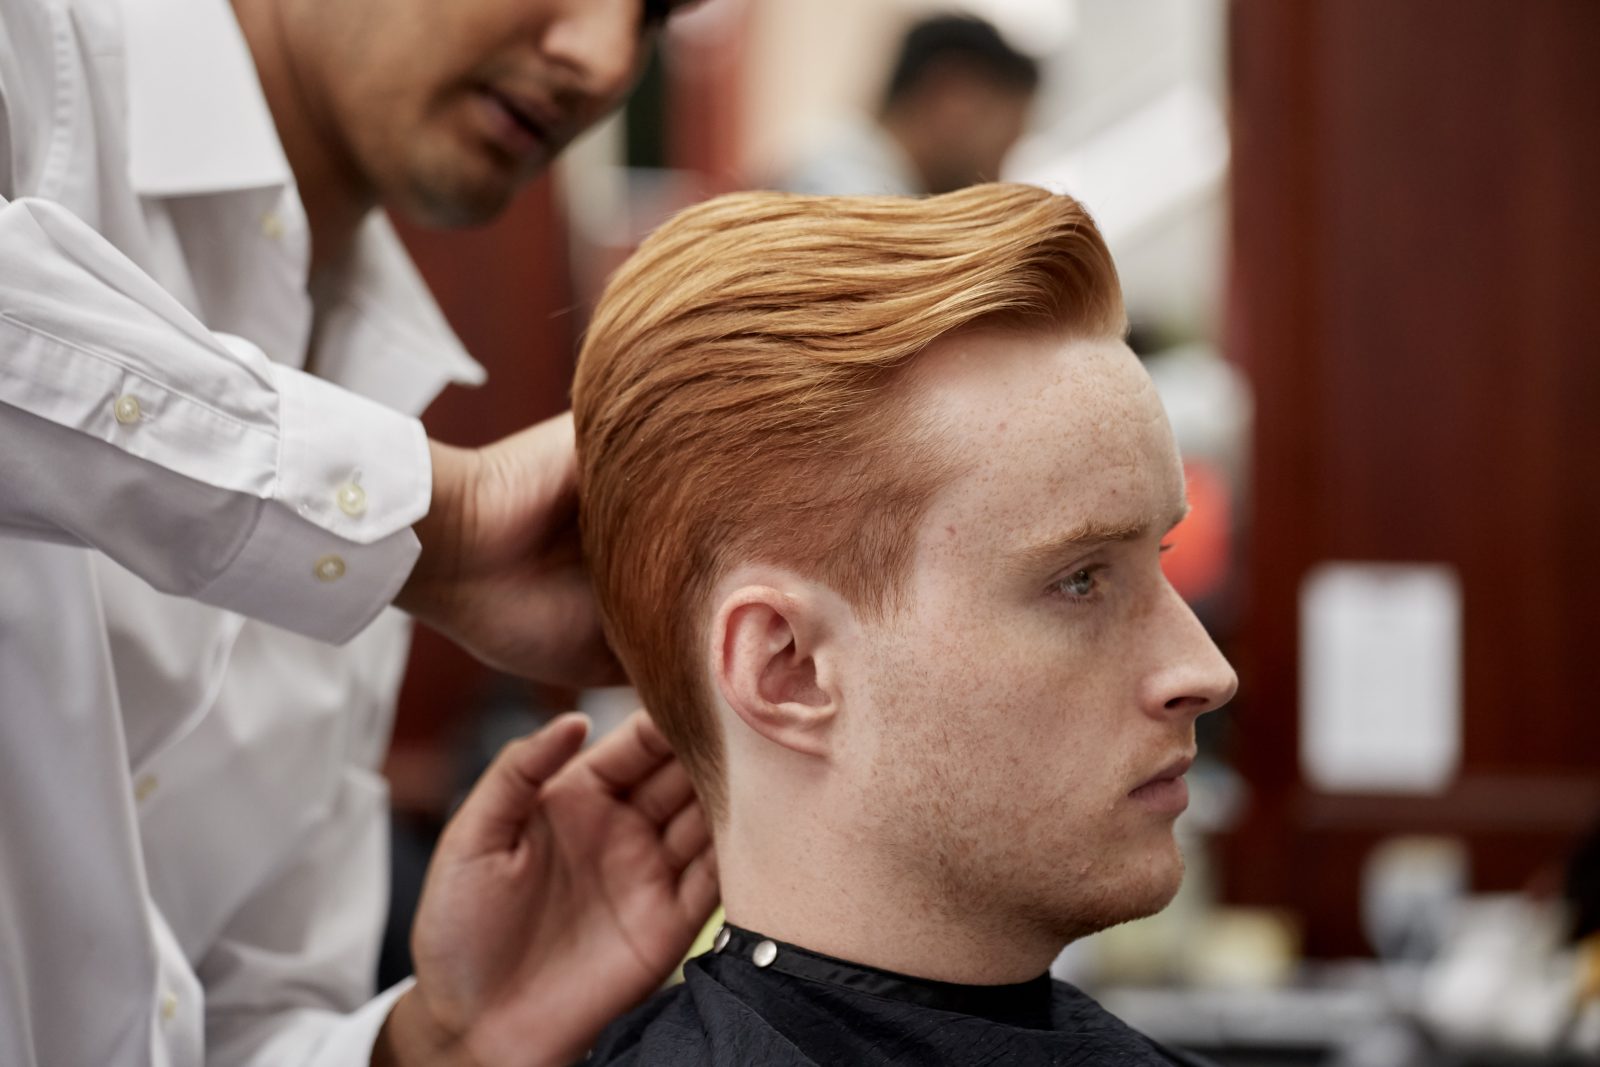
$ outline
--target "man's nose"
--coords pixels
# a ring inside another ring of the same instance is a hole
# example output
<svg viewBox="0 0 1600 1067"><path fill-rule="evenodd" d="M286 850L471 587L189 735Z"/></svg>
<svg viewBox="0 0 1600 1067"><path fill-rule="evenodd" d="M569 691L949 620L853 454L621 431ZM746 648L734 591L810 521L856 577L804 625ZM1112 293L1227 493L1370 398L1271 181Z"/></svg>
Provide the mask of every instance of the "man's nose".
<svg viewBox="0 0 1600 1067"><path fill-rule="evenodd" d="M546 27L542 49L549 60L567 69L574 77L573 88L592 100L610 100L620 97L630 86L643 44L641 29L641 0L577 0L563 5L563 11Z"/></svg>
<svg viewBox="0 0 1600 1067"><path fill-rule="evenodd" d="M1163 623L1155 628L1151 658L1155 666L1144 680L1141 702L1148 714L1159 717L1182 715L1194 718L1224 706L1236 693L1238 685L1236 674L1188 605L1175 590L1168 586L1161 616Z"/></svg>

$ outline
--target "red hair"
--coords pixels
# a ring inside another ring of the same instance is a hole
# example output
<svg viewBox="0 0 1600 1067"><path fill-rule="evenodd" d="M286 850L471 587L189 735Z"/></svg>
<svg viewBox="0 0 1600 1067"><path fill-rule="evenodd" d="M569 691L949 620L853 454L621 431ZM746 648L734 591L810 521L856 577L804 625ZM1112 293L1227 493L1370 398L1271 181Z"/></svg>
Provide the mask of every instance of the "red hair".
<svg viewBox="0 0 1600 1067"><path fill-rule="evenodd" d="M803 197L773 192L724 196L683 212L652 235L609 282L580 353L574 389L583 542L609 638L657 722L675 746L713 815L725 810L721 739L707 686L704 646L714 584L739 562L774 562L831 587L862 613L875 617L892 608L910 563L916 525L952 466L893 385L901 369L937 338L965 326L997 320L1091 337L1116 336L1125 326L1115 267L1099 233L1076 200L1030 186L990 184L931 198Z"/></svg>

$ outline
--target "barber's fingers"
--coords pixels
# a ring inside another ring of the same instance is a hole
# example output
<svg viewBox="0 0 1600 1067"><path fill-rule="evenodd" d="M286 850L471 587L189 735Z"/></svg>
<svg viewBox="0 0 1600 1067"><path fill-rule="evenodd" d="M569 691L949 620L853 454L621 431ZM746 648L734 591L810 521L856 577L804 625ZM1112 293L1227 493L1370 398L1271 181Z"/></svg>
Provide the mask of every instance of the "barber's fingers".
<svg viewBox="0 0 1600 1067"><path fill-rule="evenodd" d="M712 843L710 830L703 808L698 804L692 804L683 808L666 826L662 834L662 847L671 870L677 875L686 869L692 861Z"/></svg>
<svg viewBox="0 0 1600 1067"><path fill-rule="evenodd" d="M539 802L541 787L579 752L589 731L589 720L581 714L569 713L557 717L536 733L507 744L485 772L453 818L450 829L457 845L475 853L512 848Z"/></svg>
<svg viewBox="0 0 1600 1067"><path fill-rule="evenodd" d="M618 796L626 795L649 779L655 771L673 759L672 749L645 711L641 710L631 715L624 723L597 741L574 771L580 768L598 778L603 786Z"/></svg>
<svg viewBox="0 0 1600 1067"><path fill-rule="evenodd" d="M686 770L680 762L675 760L661 766L629 795L630 804L653 824L659 827L667 824L681 811L696 799L694 787Z"/></svg>
<svg viewBox="0 0 1600 1067"><path fill-rule="evenodd" d="M677 890L677 901L680 914L694 927L702 926L720 901L720 887L714 848L708 844L684 869L678 879Z"/></svg>

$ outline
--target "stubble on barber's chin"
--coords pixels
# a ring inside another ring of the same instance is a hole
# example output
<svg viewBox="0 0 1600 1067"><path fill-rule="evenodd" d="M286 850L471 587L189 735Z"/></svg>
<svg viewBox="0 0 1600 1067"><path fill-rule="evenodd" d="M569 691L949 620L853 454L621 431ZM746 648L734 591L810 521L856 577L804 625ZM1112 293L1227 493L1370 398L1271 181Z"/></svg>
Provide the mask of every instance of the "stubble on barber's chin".
<svg viewBox="0 0 1600 1067"><path fill-rule="evenodd" d="M368 145L368 166L384 207L412 224L431 229L454 229L481 226L494 221L509 207L518 190L544 165L529 165L519 172L507 161L494 161L487 155L477 155L479 150L456 140L455 133L422 122L407 142Z"/></svg>
<svg viewBox="0 0 1600 1067"><path fill-rule="evenodd" d="M457 176L426 173L411 176L402 194L387 201L385 205L413 224L432 229L457 229L486 225L501 215L514 197L517 185L509 182L504 184L473 183Z"/></svg>

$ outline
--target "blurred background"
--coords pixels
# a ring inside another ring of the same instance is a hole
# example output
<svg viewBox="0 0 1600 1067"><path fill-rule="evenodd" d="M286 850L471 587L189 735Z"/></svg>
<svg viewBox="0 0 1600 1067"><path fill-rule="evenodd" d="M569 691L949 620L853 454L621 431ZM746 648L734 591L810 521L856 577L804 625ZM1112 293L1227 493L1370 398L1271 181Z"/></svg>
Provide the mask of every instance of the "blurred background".
<svg viewBox="0 0 1600 1067"><path fill-rule="evenodd" d="M996 177L1040 183L1078 196L1101 223L1121 270L1134 336L1173 416L1194 500L1168 570L1240 671L1241 693L1229 710L1205 718L1191 810L1181 819L1191 877L1167 913L1072 945L1055 968L1153 1036L1233 1064L1405 1065L1597 1062L1600 1047L1600 712L1589 706L1600 625L1600 574L1590 542L1600 489L1600 2L1562 0L710 0L677 18L629 108L591 135L493 227L464 234L404 231L418 263L491 386L446 394L424 420L440 440L479 445L564 408L580 332L607 274L662 218L697 199L743 187L914 194ZM395 914L384 979L408 973L403 936L436 829L496 748L557 710L582 705L603 725L630 707L628 694L550 691L493 675L430 633L418 632L388 767L395 811Z"/></svg>

